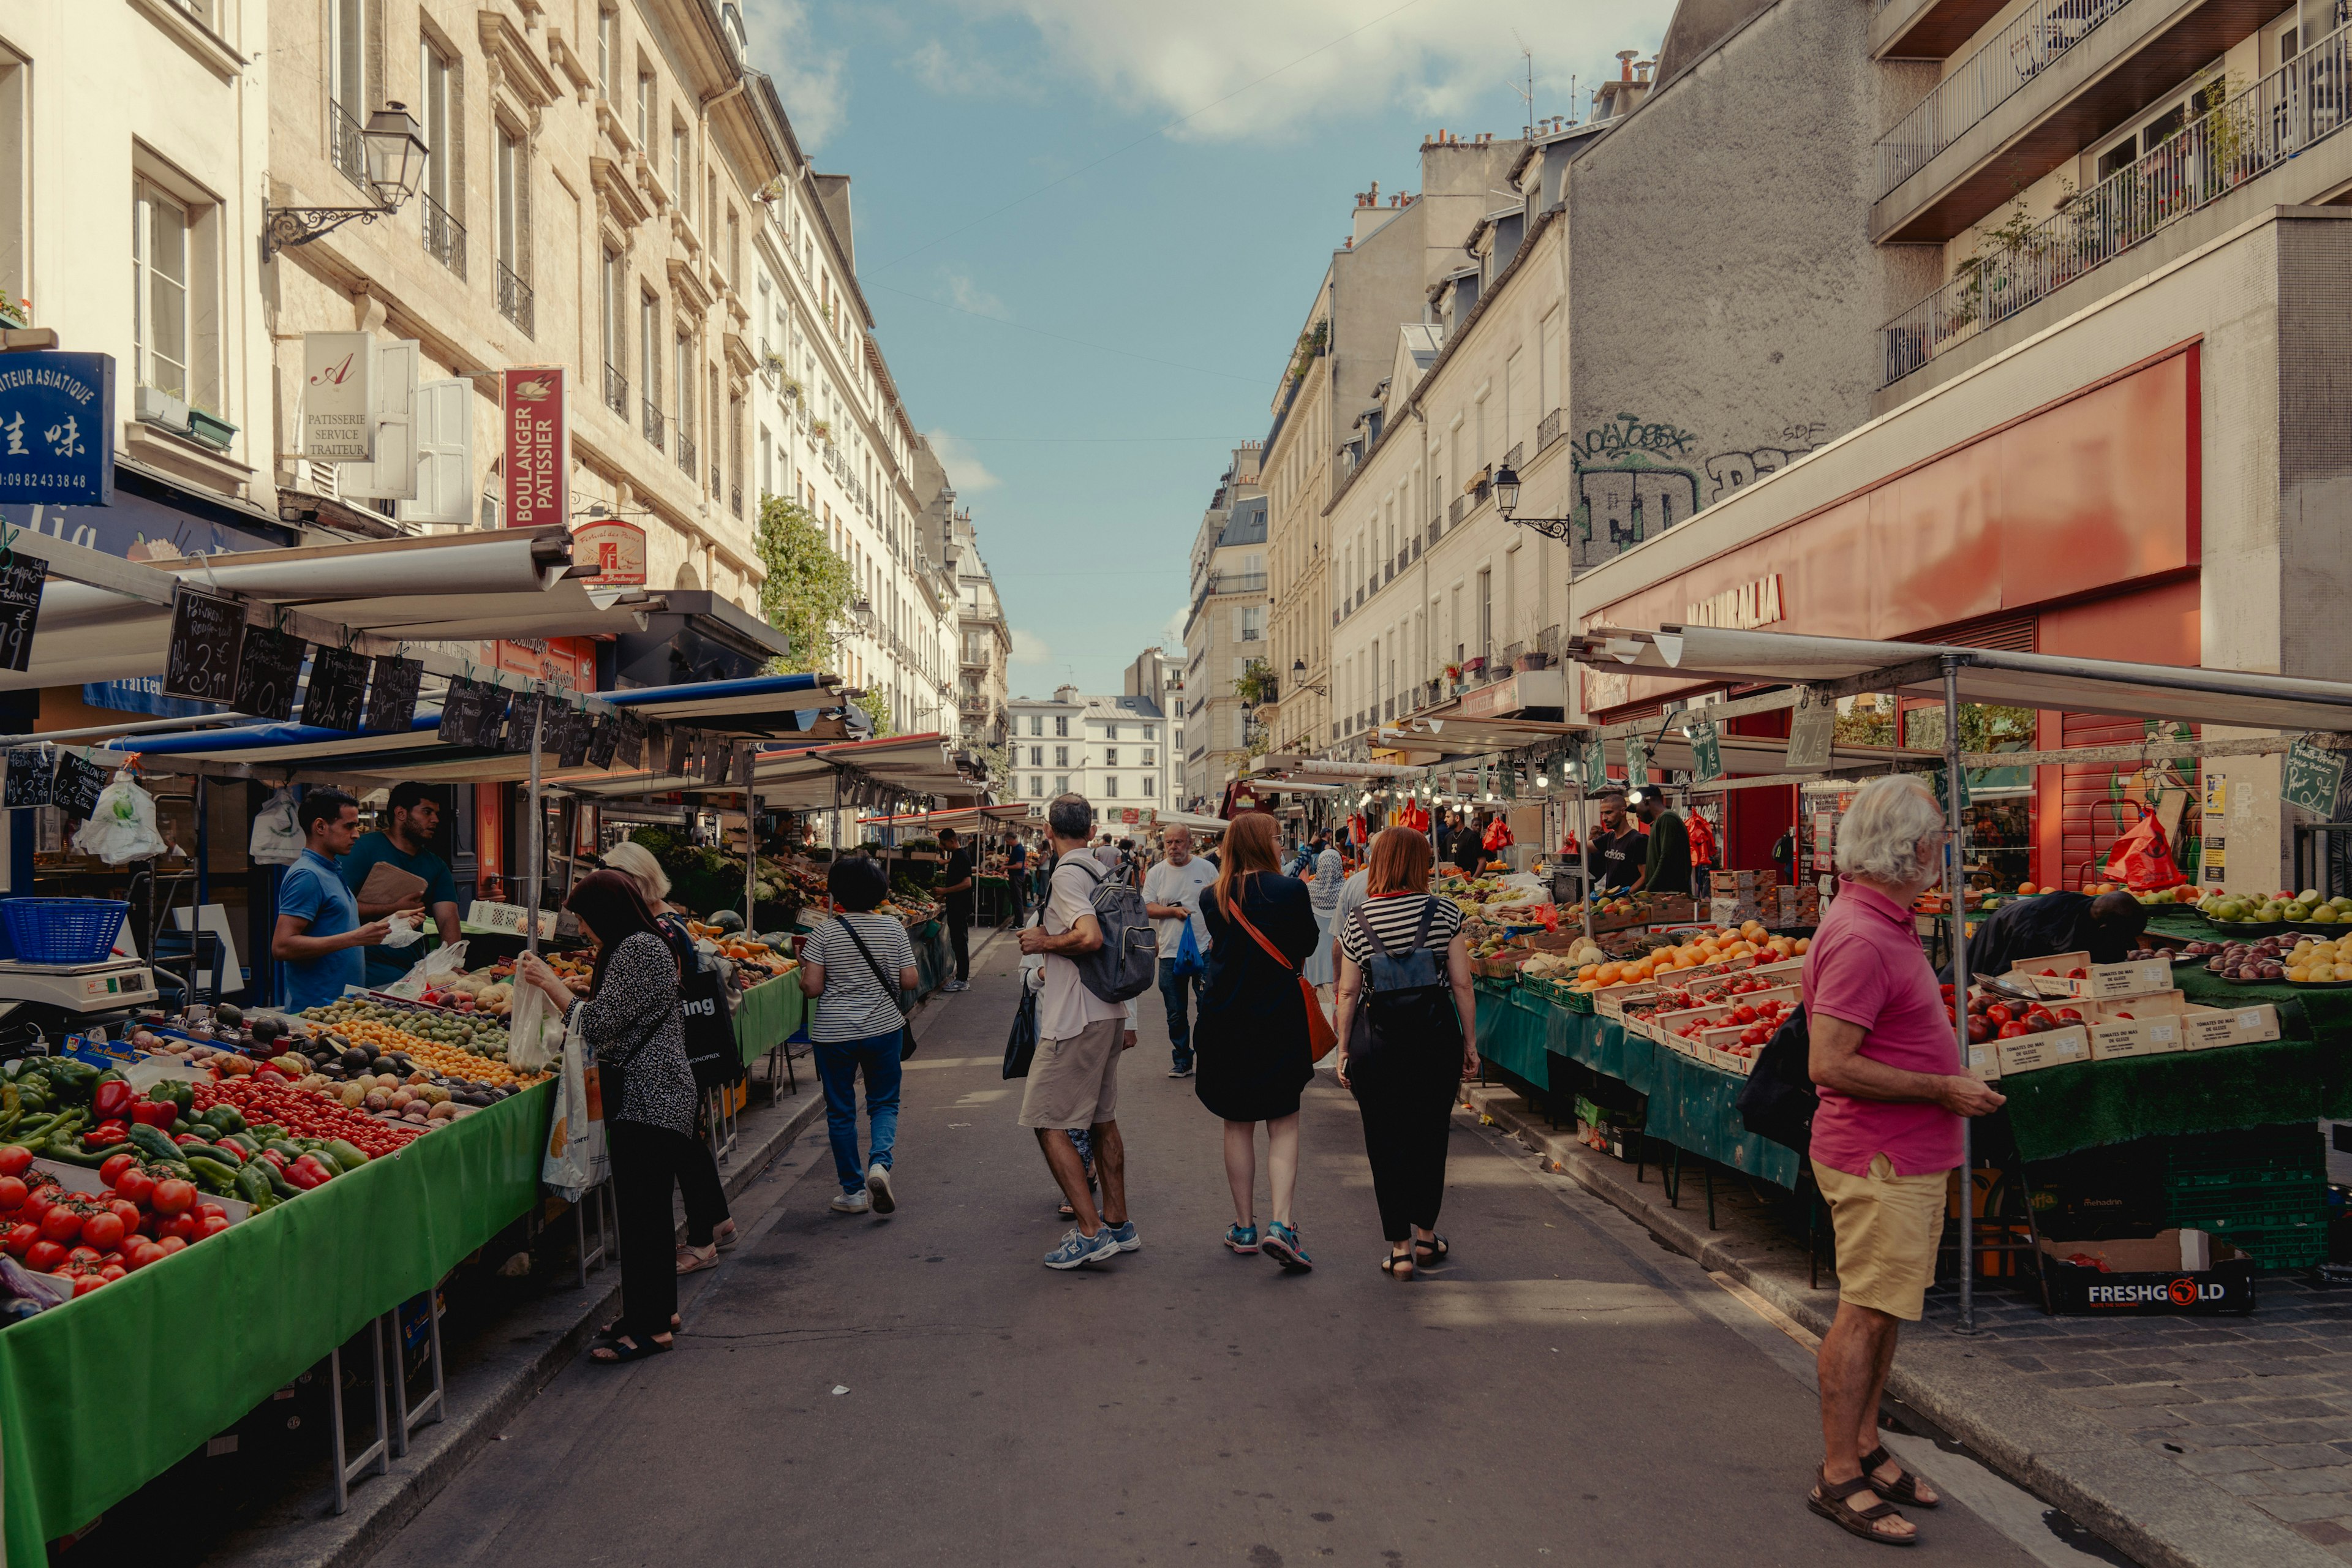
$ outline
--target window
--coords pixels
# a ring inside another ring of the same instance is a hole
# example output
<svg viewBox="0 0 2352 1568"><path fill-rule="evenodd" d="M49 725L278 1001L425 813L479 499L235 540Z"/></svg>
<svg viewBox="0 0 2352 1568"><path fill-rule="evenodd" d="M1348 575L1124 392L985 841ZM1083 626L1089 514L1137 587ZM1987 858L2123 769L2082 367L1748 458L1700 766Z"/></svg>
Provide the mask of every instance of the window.
<svg viewBox="0 0 2352 1568"><path fill-rule="evenodd" d="M187 208L145 181L134 183L134 344L137 382L184 398L190 396L189 293L190 225Z"/></svg>
<svg viewBox="0 0 2352 1568"><path fill-rule="evenodd" d="M1044 765L1044 749L1040 747L1031 747L1030 752L1030 763L1033 767Z"/></svg>
<svg viewBox="0 0 2352 1568"><path fill-rule="evenodd" d="M1119 795L1118 781L1116 776L1106 776L1104 783L1104 792L1107 796L1115 797Z"/></svg>
<svg viewBox="0 0 2352 1568"><path fill-rule="evenodd" d="M496 131L495 188L495 236L498 268L498 302L500 312L528 333L532 331L532 300L528 280L530 270L526 253L529 235L527 152L522 139L501 124Z"/></svg>
<svg viewBox="0 0 2352 1568"><path fill-rule="evenodd" d="M596 76L600 98L611 99L610 81L615 22L616 18L613 11L600 9L597 16Z"/></svg>
<svg viewBox="0 0 2352 1568"><path fill-rule="evenodd" d="M1030 724L1029 733L1033 736L1038 736L1043 734L1043 715L1032 714L1029 721Z"/></svg>
<svg viewBox="0 0 2352 1568"><path fill-rule="evenodd" d="M671 132L671 186L681 215L690 216L692 189L688 180L690 166L688 132L681 123L674 121Z"/></svg>
<svg viewBox="0 0 2352 1568"><path fill-rule="evenodd" d="M462 204L459 180L463 165L462 117L457 103L457 67L425 40L420 47L420 123L427 151L418 202L425 247L436 258L463 277L465 266L462 228L454 216Z"/></svg>
<svg viewBox="0 0 2352 1568"><path fill-rule="evenodd" d="M1147 742L1156 742L1156 726L1146 726L1142 732L1142 739Z"/></svg>
<svg viewBox="0 0 2352 1568"><path fill-rule="evenodd" d="M2227 96L2227 83L2219 71L2220 61L2198 76L2203 85L2183 91L2146 111L2134 128L2097 153L2094 182L2102 182L2147 155L2180 131L2192 117L2200 119L2221 105ZM2294 44L2292 27L2281 35L2283 54L2290 57Z"/></svg>
<svg viewBox="0 0 2352 1568"><path fill-rule="evenodd" d="M1155 757L1153 748L1144 748L1141 753L1139 765L1150 766L1154 764Z"/></svg>
<svg viewBox="0 0 2352 1568"><path fill-rule="evenodd" d="M1117 747L1108 747L1105 752L1104 766L1114 767L1118 766L1118 754Z"/></svg>
<svg viewBox="0 0 2352 1568"><path fill-rule="evenodd" d="M1146 797L1157 795L1156 777L1152 775L1145 775L1142 781L1140 794Z"/></svg>
<svg viewBox="0 0 2352 1568"><path fill-rule="evenodd" d="M1055 735L1066 737L1069 734L1069 721L1066 715L1056 715L1055 719Z"/></svg>
<svg viewBox="0 0 2352 1568"><path fill-rule="evenodd" d="M1115 722L1109 722L1105 725L1104 738L1108 741L1115 741L1118 739L1118 725Z"/></svg>
<svg viewBox="0 0 2352 1568"><path fill-rule="evenodd" d="M1066 774L1055 776L1055 792L1057 795L1069 793L1069 781Z"/></svg>
<svg viewBox="0 0 2352 1568"><path fill-rule="evenodd" d="M1045 793L1043 777L1033 775L1029 794L1033 796L1042 797Z"/></svg>
<svg viewBox="0 0 2352 1568"><path fill-rule="evenodd" d="M1054 749L1055 766L1066 768L1069 764L1069 749L1066 746L1058 746Z"/></svg>
<svg viewBox="0 0 2352 1568"><path fill-rule="evenodd" d="M727 273L730 280L740 280L741 276L740 235L740 221L738 214L730 207L726 218L727 258Z"/></svg>
<svg viewBox="0 0 2352 1568"><path fill-rule="evenodd" d="M362 128L370 110L368 85L369 45L365 0L331 0L328 6L329 140L331 157L337 169L366 191L366 157Z"/></svg>
<svg viewBox="0 0 2352 1568"><path fill-rule="evenodd" d="M1477 652L1480 657L1492 660L1493 613L1492 574L1490 569L1481 569L1477 574Z"/></svg>
<svg viewBox="0 0 2352 1568"><path fill-rule="evenodd" d="M674 339L676 393L677 400L676 416L683 440L692 429L694 415L695 366L692 339L687 331L681 330Z"/></svg>
<svg viewBox="0 0 2352 1568"><path fill-rule="evenodd" d="M655 95L655 80L652 73L641 71L637 78L635 112L635 138L640 150L649 149Z"/></svg>
<svg viewBox="0 0 2352 1568"><path fill-rule="evenodd" d="M644 384L639 392L646 437L658 445L661 441L660 334L660 307L658 300L651 294L641 295L639 317L639 364Z"/></svg>

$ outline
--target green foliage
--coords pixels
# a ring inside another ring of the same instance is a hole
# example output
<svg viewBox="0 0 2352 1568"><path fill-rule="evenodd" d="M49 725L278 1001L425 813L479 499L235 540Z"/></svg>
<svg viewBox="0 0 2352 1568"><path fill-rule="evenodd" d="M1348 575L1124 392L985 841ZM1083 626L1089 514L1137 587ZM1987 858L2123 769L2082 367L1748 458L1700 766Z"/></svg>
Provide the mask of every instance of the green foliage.
<svg viewBox="0 0 2352 1568"><path fill-rule="evenodd" d="M1264 659L1251 659L1244 666L1243 674L1232 682L1233 692L1244 702L1253 705L1271 700L1276 689L1273 671Z"/></svg>
<svg viewBox="0 0 2352 1568"><path fill-rule="evenodd" d="M847 563L832 552L815 518L799 501L772 495L762 504L757 546L766 574L761 592L761 608L767 621L788 637L791 651L771 666L780 672L817 672L830 669L837 658L837 629L845 616L854 594L854 582Z"/></svg>

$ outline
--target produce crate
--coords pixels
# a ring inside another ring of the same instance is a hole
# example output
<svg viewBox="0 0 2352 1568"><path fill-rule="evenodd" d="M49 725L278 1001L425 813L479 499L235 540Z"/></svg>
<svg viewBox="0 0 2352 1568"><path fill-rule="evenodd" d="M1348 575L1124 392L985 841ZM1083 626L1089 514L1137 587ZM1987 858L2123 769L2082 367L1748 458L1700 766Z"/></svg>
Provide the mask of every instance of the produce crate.
<svg viewBox="0 0 2352 1568"><path fill-rule="evenodd" d="M2167 1193L2176 1194L2210 1190L2303 1184L2316 1193L2326 1180L2325 1142L2315 1123L2292 1123L2170 1140L2165 1148L2163 1181Z"/></svg>

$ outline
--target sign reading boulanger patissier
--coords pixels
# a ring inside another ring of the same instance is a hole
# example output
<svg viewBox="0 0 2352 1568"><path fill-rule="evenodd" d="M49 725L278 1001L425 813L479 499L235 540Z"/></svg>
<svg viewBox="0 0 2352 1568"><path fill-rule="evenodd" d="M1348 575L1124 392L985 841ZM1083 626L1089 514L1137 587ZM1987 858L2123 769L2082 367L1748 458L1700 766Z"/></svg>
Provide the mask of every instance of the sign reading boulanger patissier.
<svg viewBox="0 0 2352 1568"><path fill-rule="evenodd" d="M568 481L568 426L563 368L556 366L511 368L502 373L503 407L503 473L507 527L526 527L551 524L569 526Z"/></svg>
<svg viewBox="0 0 2352 1568"><path fill-rule="evenodd" d="M305 333L305 384L302 410L302 451L306 458L329 462L372 462L375 455L375 423L372 399L373 374L373 344L367 332L321 332Z"/></svg>

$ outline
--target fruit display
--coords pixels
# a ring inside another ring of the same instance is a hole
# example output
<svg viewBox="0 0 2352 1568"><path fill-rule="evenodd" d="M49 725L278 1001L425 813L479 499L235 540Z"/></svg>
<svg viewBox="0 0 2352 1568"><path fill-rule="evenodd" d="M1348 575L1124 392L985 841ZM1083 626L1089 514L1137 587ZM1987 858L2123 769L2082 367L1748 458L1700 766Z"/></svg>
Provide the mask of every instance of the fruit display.
<svg viewBox="0 0 2352 1568"><path fill-rule="evenodd" d="M31 1271L69 1282L72 1297L85 1295L230 1227L226 1205L205 1198L192 1181L126 1153L110 1159L96 1192L71 1191L55 1173L32 1167L28 1158L0 1158L0 1247Z"/></svg>
<svg viewBox="0 0 2352 1568"><path fill-rule="evenodd" d="M2238 982L2275 981L2285 979L2290 952L2296 949L2297 938L2282 934L2264 937L2250 944L2230 943L2206 961L2207 972ZM2334 948L2330 947L2331 979Z"/></svg>
<svg viewBox="0 0 2352 1568"><path fill-rule="evenodd" d="M2339 896L2331 900L2323 899L2315 889L2300 893L2282 892L2264 898L2244 895L2209 895L2196 902L2197 910L2210 921L2220 924L2266 924L2285 921L2327 924L2352 923L2352 897Z"/></svg>
<svg viewBox="0 0 2352 1568"><path fill-rule="evenodd" d="M1579 967L1575 989L1596 990L1617 984L1645 984L1661 974L1719 963L1746 961L1759 965L1801 956L1810 949L1810 939L1771 935L1752 921L1740 928L1704 928L1681 945L1659 948L1641 959L1591 963Z"/></svg>
<svg viewBox="0 0 2352 1568"><path fill-rule="evenodd" d="M2333 940L2304 936L2288 952L2284 960L2284 979L2292 984L2352 984L2352 935Z"/></svg>
<svg viewBox="0 0 2352 1568"><path fill-rule="evenodd" d="M348 997L326 1007L306 1010L305 1018L322 1026L318 1038L331 1059L320 1063L320 1088L425 1067L468 1089L525 1087L549 1076L545 1073L518 1073L502 1060L509 1043L504 1028L439 1017L429 1013Z"/></svg>
<svg viewBox="0 0 2352 1568"><path fill-rule="evenodd" d="M2042 1002L2000 997L1972 987L1968 1002L1969 1039L1976 1044L2042 1033L2085 1023L2084 1014L2066 1004L2053 1007ZM1947 984L1941 988L1948 1021L1957 1026L1954 987ZM2113 1017L2130 1018L2129 1013L2115 1013Z"/></svg>
<svg viewBox="0 0 2352 1568"><path fill-rule="evenodd" d="M2134 892L2135 900L2144 907L2154 909L2199 902L2200 896L2194 884L2185 883L2174 888L2152 891Z"/></svg>
<svg viewBox="0 0 2352 1568"><path fill-rule="evenodd" d="M1579 938L1570 949L1557 952L1545 952L1528 960L1520 969L1521 975L1533 979L1570 981L1587 964L1597 965L1605 960L1606 955L1597 943Z"/></svg>

